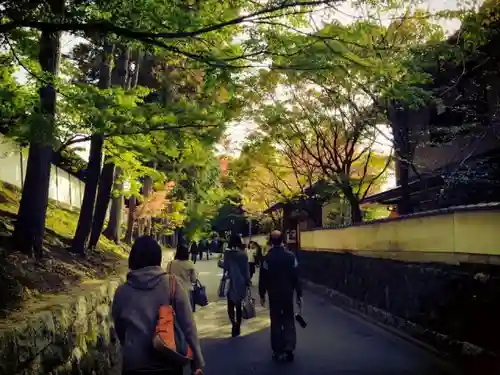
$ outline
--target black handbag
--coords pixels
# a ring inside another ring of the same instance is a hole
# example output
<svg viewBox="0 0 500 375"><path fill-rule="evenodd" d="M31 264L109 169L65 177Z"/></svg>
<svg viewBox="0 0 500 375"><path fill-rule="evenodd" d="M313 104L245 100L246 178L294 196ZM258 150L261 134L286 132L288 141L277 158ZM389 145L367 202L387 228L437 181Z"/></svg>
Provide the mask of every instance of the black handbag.
<svg viewBox="0 0 500 375"><path fill-rule="evenodd" d="M220 281L220 282L218 290L218 294L219 298L225 298L227 295L229 287L229 279L226 277L224 275Z"/></svg>
<svg viewBox="0 0 500 375"><path fill-rule="evenodd" d="M248 288L246 297L245 298L242 303L242 318L246 320L251 319L256 317L256 313L255 300L252 296L250 288Z"/></svg>
<svg viewBox="0 0 500 375"><path fill-rule="evenodd" d="M193 294L193 300L196 306L197 305L203 307L208 305L209 303L208 297L206 291L206 287L202 285L200 281L198 279L194 285Z"/></svg>

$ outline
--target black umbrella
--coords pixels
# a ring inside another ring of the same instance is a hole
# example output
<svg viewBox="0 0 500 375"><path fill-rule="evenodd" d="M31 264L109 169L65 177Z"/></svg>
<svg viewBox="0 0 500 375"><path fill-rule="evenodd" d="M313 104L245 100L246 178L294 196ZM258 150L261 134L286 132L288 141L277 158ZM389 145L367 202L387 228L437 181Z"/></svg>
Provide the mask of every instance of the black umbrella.
<svg viewBox="0 0 500 375"><path fill-rule="evenodd" d="M301 328L305 328L307 327L307 323L303 317L302 314L302 304L300 304L299 307L299 312L295 314L295 318L296 322L300 325Z"/></svg>

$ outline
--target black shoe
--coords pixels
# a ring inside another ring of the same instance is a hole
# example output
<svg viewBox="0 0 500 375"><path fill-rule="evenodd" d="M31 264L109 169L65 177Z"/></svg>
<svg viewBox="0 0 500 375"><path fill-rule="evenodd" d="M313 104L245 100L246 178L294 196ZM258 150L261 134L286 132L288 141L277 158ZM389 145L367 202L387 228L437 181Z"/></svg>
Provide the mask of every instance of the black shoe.
<svg viewBox="0 0 500 375"><path fill-rule="evenodd" d="M287 351L285 354L285 361L288 362L293 362L294 360L294 353L291 351Z"/></svg>
<svg viewBox="0 0 500 375"><path fill-rule="evenodd" d="M238 324L233 324L232 331L232 337L236 337L240 336L240 325Z"/></svg>

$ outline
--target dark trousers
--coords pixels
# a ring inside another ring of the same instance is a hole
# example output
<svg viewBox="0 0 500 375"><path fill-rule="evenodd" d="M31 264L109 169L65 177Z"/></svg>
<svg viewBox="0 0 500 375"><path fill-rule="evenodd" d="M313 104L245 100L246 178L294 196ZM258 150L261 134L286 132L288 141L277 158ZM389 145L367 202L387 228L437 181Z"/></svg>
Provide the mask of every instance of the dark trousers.
<svg viewBox="0 0 500 375"><path fill-rule="evenodd" d="M190 291L189 293L190 301L192 309L193 314L196 310L196 305L194 299L194 291Z"/></svg>
<svg viewBox="0 0 500 375"><path fill-rule="evenodd" d="M191 253L191 261L192 259L193 263L196 263L198 256L198 254L196 253Z"/></svg>
<svg viewBox="0 0 500 375"><path fill-rule="evenodd" d="M231 322L231 323L240 325L242 320L242 301L234 302L228 299L227 303L228 315Z"/></svg>
<svg viewBox="0 0 500 375"><path fill-rule="evenodd" d="M256 270L256 264L255 262L251 262L249 263L250 279L252 279L254 274L255 274Z"/></svg>
<svg viewBox="0 0 500 375"><path fill-rule="evenodd" d="M294 312L293 297L289 298L279 296L275 297L270 295L269 300L269 305L271 325L271 345L273 352L294 352L296 345L296 334Z"/></svg>

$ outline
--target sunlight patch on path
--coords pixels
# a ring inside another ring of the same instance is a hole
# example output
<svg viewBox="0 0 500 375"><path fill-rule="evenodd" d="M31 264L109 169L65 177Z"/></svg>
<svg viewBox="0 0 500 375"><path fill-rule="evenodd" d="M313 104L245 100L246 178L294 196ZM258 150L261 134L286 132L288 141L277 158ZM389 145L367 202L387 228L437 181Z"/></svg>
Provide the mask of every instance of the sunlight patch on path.
<svg viewBox="0 0 500 375"><path fill-rule="evenodd" d="M199 309L195 314L195 318L200 339L207 338L223 338L231 336L231 325L230 325L227 313L227 303L224 299L218 301L212 302L207 306ZM241 337L268 328L270 323L268 310L257 305L257 316L252 319L243 321L241 331Z"/></svg>

